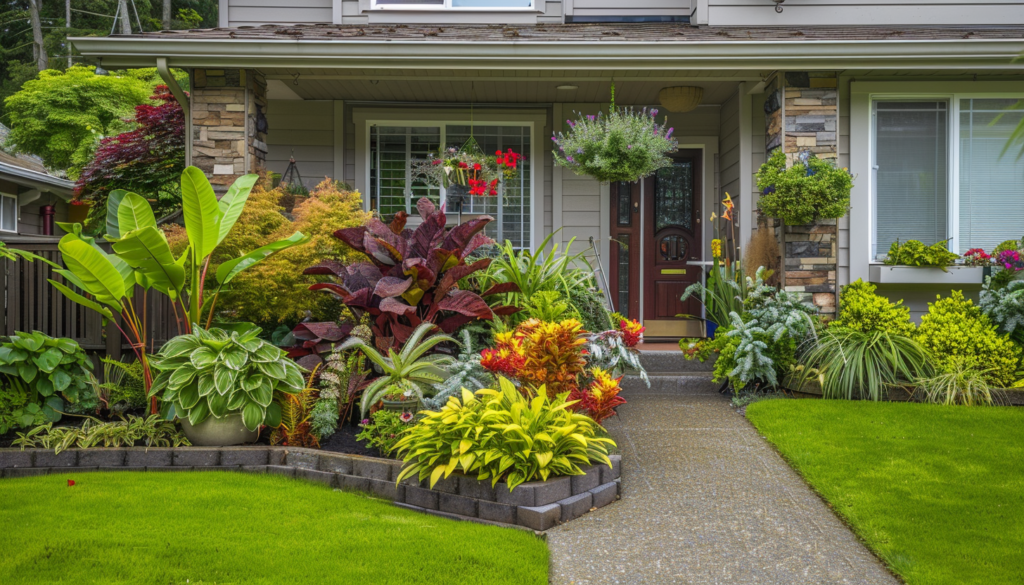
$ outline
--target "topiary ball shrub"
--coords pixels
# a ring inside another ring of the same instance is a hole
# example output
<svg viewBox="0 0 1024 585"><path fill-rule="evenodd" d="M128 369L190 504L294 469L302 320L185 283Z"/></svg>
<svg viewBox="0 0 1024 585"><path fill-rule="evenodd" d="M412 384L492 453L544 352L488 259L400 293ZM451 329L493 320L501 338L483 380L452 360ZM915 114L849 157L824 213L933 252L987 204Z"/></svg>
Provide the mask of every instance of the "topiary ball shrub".
<svg viewBox="0 0 1024 585"><path fill-rule="evenodd" d="M840 312L838 318L831 325L866 333L877 331L886 331L894 335L912 336L916 328L910 317L910 309L902 304L902 300L895 303L876 293L877 286L859 280L842 288L840 298Z"/></svg>
<svg viewBox="0 0 1024 585"><path fill-rule="evenodd" d="M786 156L781 149L776 149L767 162L762 165L756 175L757 186L761 193L758 205L759 210L767 216L782 219L786 224L793 225L807 224L819 219L836 219L845 216L850 206L850 193L853 182L852 177L846 169L840 169L831 161L819 159L812 154L806 157L806 162L800 161L787 168Z"/></svg>
<svg viewBox="0 0 1024 585"><path fill-rule="evenodd" d="M1016 379L1015 374L1021 359L1021 349L1007 336L999 334L996 327L985 314L959 291L955 291L947 298L937 297L936 303L929 303L929 309L915 335L915 339L930 351L939 370L950 372L956 371L959 363L985 371L985 379L995 387L1010 387Z"/></svg>

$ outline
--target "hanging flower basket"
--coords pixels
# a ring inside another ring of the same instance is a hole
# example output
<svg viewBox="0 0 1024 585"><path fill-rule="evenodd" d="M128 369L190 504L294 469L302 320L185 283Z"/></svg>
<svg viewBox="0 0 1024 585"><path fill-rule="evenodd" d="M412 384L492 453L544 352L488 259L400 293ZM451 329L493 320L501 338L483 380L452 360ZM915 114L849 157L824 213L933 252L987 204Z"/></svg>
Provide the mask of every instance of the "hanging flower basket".
<svg viewBox="0 0 1024 585"><path fill-rule="evenodd" d="M471 138L459 149L451 147L443 151L438 155L431 153L426 160L416 163L414 169L415 174L430 184L446 188L457 185L468 188L469 194L479 196L496 196L499 183L504 180L512 180L517 176L519 163L525 157L509 149L505 152L498 151L492 156L484 155L475 139Z"/></svg>
<svg viewBox="0 0 1024 585"><path fill-rule="evenodd" d="M667 116L662 124L656 123L657 109L635 111L631 108L615 108L613 92L612 105L608 114L586 115L578 114L578 120L566 120L570 128L568 132L559 132L551 137L556 147L553 152L555 162L579 175L589 176L603 182L632 182L651 175L657 170L671 165L672 161L666 156L678 149L678 143L672 136L674 128L667 128Z"/></svg>

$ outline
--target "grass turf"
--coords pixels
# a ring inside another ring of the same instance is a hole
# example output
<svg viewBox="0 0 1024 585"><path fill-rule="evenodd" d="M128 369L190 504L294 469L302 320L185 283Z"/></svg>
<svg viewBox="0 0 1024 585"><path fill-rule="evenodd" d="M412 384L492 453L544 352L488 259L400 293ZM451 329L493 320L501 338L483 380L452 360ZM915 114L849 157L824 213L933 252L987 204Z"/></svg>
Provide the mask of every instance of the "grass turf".
<svg viewBox="0 0 1024 585"><path fill-rule="evenodd" d="M770 400L749 405L746 416L890 567L909 584L1024 583L1024 408L949 407L923 404L855 402L834 400Z"/></svg>
<svg viewBox="0 0 1024 585"><path fill-rule="evenodd" d="M387 502L279 476L220 472L116 473L75 473L0 480L0 584L33 583L287 584L296 583L425 584L430 583L547 584L548 552L545 543L531 533L445 519L398 508ZM68 488L68 478L77 484Z"/></svg>

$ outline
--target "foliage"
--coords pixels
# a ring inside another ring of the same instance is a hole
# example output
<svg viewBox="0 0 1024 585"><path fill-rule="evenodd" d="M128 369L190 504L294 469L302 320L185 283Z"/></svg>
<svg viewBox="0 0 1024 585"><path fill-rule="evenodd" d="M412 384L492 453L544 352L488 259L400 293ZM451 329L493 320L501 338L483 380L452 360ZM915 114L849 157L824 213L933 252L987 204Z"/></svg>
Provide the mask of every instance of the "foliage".
<svg viewBox="0 0 1024 585"><path fill-rule="evenodd" d="M488 387L493 387L495 380L490 371L481 364L481 354L474 350L471 332L464 329L460 333L462 341L462 346L459 354L449 365L445 366L449 376L446 380L436 385L436 394L432 397L427 397L423 400L424 408L431 410L437 410L443 407L451 396L457 396L463 388L473 391Z"/></svg>
<svg viewBox="0 0 1024 585"><path fill-rule="evenodd" d="M799 160L787 169L786 157L781 148L773 151L767 162L762 165L756 174L757 188L762 191L758 203L758 209L767 216L782 219L787 225L804 225L819 219L835 219L845 216L849 208L853 178L847 169L840 169L832 161L820 159L808 152L802 153Z"/></svg>
<svg viewBox="0 0 1024 585"><path fill-rule="evenodd" d="M388 456L393 452L403 432L410 428L415 418L413 414L386 410L382 409L374 413L360 423L361 431L356 437L357 440L364 442L367 446L378 449L382 455Z"/></svg>
<svg viewBox="0 0 1024 585"><path fill-rule="evenodd" d="M132 409L145 408L147 401L147 393L145 387L144 371L141 362L135 361L127 363L106 357L101 358L103 364L104 382L100 387L105 391L104 397L109 409L119 404Z"/></svg>
<svg viewBox="0 0 1024 585"><path fill-rule="evenodd" d="M336 431L342 410L348 412L352 406L357 387L365 375L365 357L360 351L333 351L324 362L319 378L320 392L317 400L312 409L310 424L312 434L321 440L332 435Z"/></svg>
<svg viewBox="0 0 1024 585"><path fill-rule="evenodd" d="M938 242L926 247L922 242L915 240L909 240L903 243L898 240L892 243L884 264L894 266L898 265L920 267L940 267L944 272L948 272L947 267L952 264L959 256L948 249L948 240Z"/></svg>
<svg viewBox="0 0 1024 585"><path fill-rule="evenodd" d="M915 325L910 319L910 309L902 304L902 300L892 303L886 298L876 293L877 287L873 284L859 280L843 287L840 296L840 310L838 319L830 325L867 333L878 331L886 331L895 335L911 336L915 330Z"/></svg>
<svg viewBox="0 0 1024 585"><path fill-rule="evenodd" d="M20 249L8 247L5 242L0 241L0 259L5 259L14 262L20 259L30 262L39 260L55 268L60 268L60 266L39 255Z"/></svg>
<svg viewBox="0 0 1024 585"><path fill-rule="evenodd" d="M1019 561L1024 539L1020 519L1024 517L1024 488L1018 480L1024 476L1024 410L1017 408L951 408L928 404L885 402L846 402L823 400L772 400L748 406L746 417L861 539L906 584L950 585L1024 582L1024 566ZM892 579L880 570L878 581Z"/></svg>
<svg viewBox="0 0 1024 585"><path fill-rule="evenodd" d="M780 277L782 273L781 254L778 240L774 229L763 225L757 228L743 252L743 263L748 277L754 278L758 268L763 267L766 271L765 281L768 285L778 287L781 283Z"/></svg>
<svg viewBox="0 0 1024 585"><path fill-rule="evenodd" d="M295 267L311 266L330 258L348 265L361 257L333 235L336 230L363 225L370 216L363 211L361 196L335 181L325 180L311 190L308 196L291 210L292 222L282 214L281 201L285 194L281 188L268 190L264 181L257 182L238 222L211 260L211 268L250 250L282 239L299 231L309 238L307 242L282 251L238 275L221 297L221 312L235 319L269 324L284 322L293 326L298 319L308 318L314 321L336 321L341 313L339 305L330 296L308 290L311 285L323 279L302 275Z"/></svg>
<svg viewBox="0 0 1024 585"><path fill-rule="evenodd" d="M489 266L491 259L482 259L466 265L466 260L473 251L492 240L480 233L492 219L487 215L446 230L447 216L425 197L416 204L423 222L414 230L405 229L406 215L400 211L388 226L375 217L362 226L338 230L334 235L355 250L366 255L368 260L348 265L330 259L305 270L305 274L334 276L339 282L313 284L310 290L326 290L339 297L344 305L360 317L364 312L371 315L374 336L381 347L397 347L409 339L414 329L423 323L435 324L445 333L449 334L477 319L490 320L496 315L516 311L511 307L490 307L483 297L511 290L511 286L497 286L481 293L459 288L459 281Z"/></svg>
<svg viewBox="0 0 1024 585"><path fill-rule="evenodd" d="M118 421L105 422L88 416L80 427L55 427L50 423L36 427L25 433L18 433L18 438L12 441L12 445L27 448L53 448L56 454L73 447L80 448L105 447L130 447L139 444L148 447L174 447L191 445L187 438L178 430L173 422L163 420L157 415L142 417L129 415Z"/></svg>
<svg viewBox="0 0 1024 585"><path fill-rule="evenodd" d="M618 330L608 330L597 333L590 333L585 335L586 339L585 351L587 364L593 368L599 368L612 374L622 375L628 372L636 373L646 385L650 386L649 378L639 358L639 351L627 344L623 339L624 333Z"/></svg>
<svg viewBox="0 0 1024 585"><path fill-rule="evenodd" d="M258 337L259 330L254 328L241 333L217 328L205 330L195 325L192 333L176 337L165 344L159 353L150 359L159 373L148 395L160 396L163 402L162 413L167 417L187 418L192 425L198 425L210 416L221 418L228 414L240 412L245 426L252 431L263 425L277 427L281 419L281 410L273 400L281 394L297 394L305 388L305 382L298 366L284 356L282 351Z"/></svg>
<svg viewBox="0 0 1024 585"><path fill-rule="evenodd" d="M437 155L430 153L427 158L414 164L413 173L428 183L448 189L453 185L467 186L470 196L497 196L498 183L502 180L512 180L517 176L519 161L525 157L509 149L505 152L497 151L492 157L483 153L475 139L471 138L459 149L450 147Z"/></svg>
<svg viewBox="0 0 1024 585"><path fill-rule="evenodd" d="M545 386L549 397L553 399L556 395L576 389L578 376L587 366L582 354L583 346L588 341L582 335L582 325L576 319L569 319L558 322L544 322L532 319L522 323L516 330L512 338L519 340L524 363L514 376L522 383L535 389ZM515 348L510 339L507 347ZM499 349L504 344L498 343Z"/></svg>
<svg viewBox="0 0 1024 585"><path fill-rule="evenodd" d="M777 371L784 370L794 361L796 342L788 333L786 325L782 323L761 324L756 318L743 319L733 312L731 326L723 335L729 340L722 349L715 365L714 380L719 381L727 377L736 391L740 390L753 383L762 384L774 387L778 385Z"/></svg>
<svg viewBox="0 0 1024 585"><path fill-rule="evenodd" d="M745 316L758 320L764 327L771 327L777 324L782 326L788 336L798 343L802 342L807 335L813 331L815 321L810 317L818 312L816 308L800 301L798 295L767 285L764 281L770 276L762 266L755 273L755 278L746 277L746 295L744 302Z"/></svg>
<svg viewBox="0 0 1024 585"><path fill-rule="evenodd" d="M572 170L577 175L589 176L603 182L632 182L651 175L659 169L672 165L667 155L677 150L679 144L672 137L674 128L667 128L668 118L660 125L656 122L657 109L636 111L632 108L616 108L614 104L614 87L609 114L585 115L579 112L577 121L565 120L569 131L556 133L552 138L556 148L552 150L556 164Z"/></svg>
<svg viewBox="0 0 1024 585"><path fill-rule="evenodd" d="M1020 345L1024 345L1024 281L1020 280L1011 281L1003 288L994 287L992 277L987 277L980 295L979 307L984 314L995 324L999 327L1000 332L1008 335Z"/></svg>
<svg viewBox="0 0 1024 585"><path fill-rule="evenodd" d="M888 387L909 385L915 380L933 375L933 360L927 348L913 339L883 330L864 332L833 326L822 332L818 340L818 344L801 359L802 368L798 368L795 378L797 388L802 387L815 373L825 398L838 399L868 399L877 401L886 399Z"/></svg>
<svg viewBox="0 0 1024 585"><path fill-rule="evenodd" d="M440 411L421 411L423 418L409 430L394 448L406 463L397 481L410 477L428 480L430 487L457 471L480 480L491 479L492 485L504 479L510 491L522 483L538 479L545 480L552 476L582 475L581 465L599 462L611 466L606 450L615 443L610 439L596 436L598 425L585 415L572 412L564 394L549 399L546 389L541 386L537 396L525 396L507 379L499 378L500 390L483 389L474 393L463 389L461 399L453 396Z"/></svg>
<svg viewBox="0 0 1024 585"><path fill-rule="evenodd" d="M743 299L747 297L746 280L740 262L722 262L716 259L708 274L706 286L700 282L696 282L686 288L680 300L685 301L693 295L699 295L699 300L705 306L706 319L719 325L725 325L731 322L730 313L742 314L743 310Z"/></svg>
<svg viewBox="0 0 1024 585"><path fill-rule="evenodd" d="M570 304L559 292L553 291L538 291L528 299L524 305L522 313L529 319L535 319L543 321L559 321L570 308Z"/></svg>
<svg viewBox="0 0 1024 585"><path fill-rule="evenodd" d="M685 359L692 360L696 359L703 363L720 353L727 346L733 342L733 339L725 334L731 329L727 326L723 326L718 328L713 338L684 338L679 341L680 348L684 355ZM723 367L722 375L715 378L718 379L723 379L728 376L725 373L732 369Z"/></svg>
<svg viewBox="0 0 1024 585"><path fill-rule="evenodd" d="M979 370L975 364L969 363L961 359L954 359L948 367L948 370L916 381L916 390L920 392L924 401L937 404L950 405L964 405L968 406L993 404L992 389L985 376L990 374L990 370Z"/></svg>
<svg viewBox="0 0 1024 585"><path fill-rule="evenodd" d="M59 420L65 408L65 402L76 403L92 397L93 365L76 341L65 338L53 338L37 331L30 333L17 332L6 341L0 344L0 433L5 433L11 426L23 428L46 420L52 422Z"/></svg>
<svg viewBox="0 0 1024 585"><path fill-rule="evenodd" d="M165 214L181 206L181 194L176 181L185 166L185 120L183 110L165 85L158 85L150 99L158 105L142 104L135 106L133 130L101 139L94 158L85 166L76 182L75 192L82 200L94 202L89 222L102 230L108 196L115 188L151 194L157 201L158 214Z"/></svg>
<svg viewBox="0 0 1024 585"><path fill-rule="evenodd" d="M365 388L360 404L361 416L365 417L370 408L387 395L401 393L408 397L414 396L421 401L436 391L434 385L442 382L450 376L444 368L453 362L452 357L444 354L426 354L442 342L458 343L451 337L444 334L434 334L424 338L426 334L436 327L430 323L421 323L412 333L399 350L388 347L387 356L383 355L362 339L353 337L341 345L340 350L358 349L382 372L382 376L375 379Z"/></svg>
<svg viewBox="0 0 1024 585"><path fill-rule="evenodd" d="M40 72L38 79L26 81L21 90L4 100L11 130L7 143L16 151L38 155L47 167L68 170L71 177L77 177L79 172L92 158L97 140L102 137L129 130L129 125L122 119L131 114L133 107L144 103L150 94L150 87L143 81L132 76L96 75L93 66L76 66L64 71L47 70Z"/></svg>
<svg viewBox="0 0 1024 585"><path fill-rule="evenodd" d="M929 303L929 312L924 316L915 336L916 340L932 354L938 369L945 372L953 372L961 365L987 371L985 378L989 384L999 387L1009 387L1015 380L1015 374L1021 358L1021 348L1012 342L1008 336L1000 335L991 320L960 291L953 291L951 296L946 298L938 297L935 303Z"/></svg>
<svg viewBox="0 0 1024 585"><path fill-rule="evenodd" d="M271 444L275 445L279 444L287 446L320 448L319 437L313 430L311 422L314 408L318 398L316 390L313 385L316 374L315 368L308 378L308 382L304 388L297 393L278 393L274 400L280 409L280 423L271 434L270 439Z"/></svg>
<svg viewBox="0 0 1024 585"><path fill-rule="evenodd" d="M577 403L572 405L572 410L585 414L599 424L616 413L615 409L626 402L619 394L621 390L620 384L622 376L614 378L606 371L599 368L591 368L589 373L593 380L587 387L574 389L569 395L569 400Z"/></svg>
<svg viewBox="0 0 1024 585"><path fill-rule="evenodd" d="M575 316L581 323L585 331L607 331L615 328L608 309L605 304L605 297L592 278L590 283L585 286L573 286L566 292L567 298L571 306L575 311Z"/></svg>
<svg viewBox="0 0 1024 585"><path fill-rule="evenodd" d="M992 256L996 256L1005 251L1019 251L1024 249L1024 239L1020 240L1007 240L999 244L992 252Z"/></svg>

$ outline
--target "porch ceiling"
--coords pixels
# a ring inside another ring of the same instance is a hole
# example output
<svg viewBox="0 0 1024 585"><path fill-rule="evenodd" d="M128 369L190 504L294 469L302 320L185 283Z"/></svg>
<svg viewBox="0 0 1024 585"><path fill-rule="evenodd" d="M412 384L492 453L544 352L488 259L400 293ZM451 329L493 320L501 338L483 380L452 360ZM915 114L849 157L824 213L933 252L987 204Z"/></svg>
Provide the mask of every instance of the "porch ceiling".
<svg viewBox="0 0 1024 585"><path fill-rule="evenodd" d="M703 105L720 104L734 94L739 81L759 81L763 74L756 72L679 72L673 75L660 72L597 71L593 72L566 71L480 71L425 74L421 71L301 69L270 68L261 70L270 80L279 80L302 99L326 100L469 103L600 103L609 101L611 79L615 80L616 102L625 105L658 103L658 93L662 88L679 85L698 86L704 89ZM568 84L577 89L557 89Z"/></svg>

